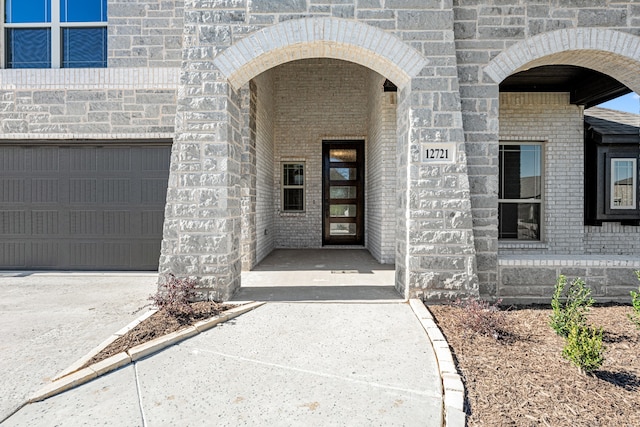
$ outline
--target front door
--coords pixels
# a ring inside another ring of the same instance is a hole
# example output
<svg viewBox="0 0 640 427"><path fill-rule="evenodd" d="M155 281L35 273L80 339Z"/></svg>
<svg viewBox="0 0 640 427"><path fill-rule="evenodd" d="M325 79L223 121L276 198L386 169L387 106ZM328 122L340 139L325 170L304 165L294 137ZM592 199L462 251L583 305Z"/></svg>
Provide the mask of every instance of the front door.
<svg viewBox="0 0 640 427"><path fill-rule="evenodd" d="M323 245L364 245L364 140L354 141L323 141Z"/></svg>

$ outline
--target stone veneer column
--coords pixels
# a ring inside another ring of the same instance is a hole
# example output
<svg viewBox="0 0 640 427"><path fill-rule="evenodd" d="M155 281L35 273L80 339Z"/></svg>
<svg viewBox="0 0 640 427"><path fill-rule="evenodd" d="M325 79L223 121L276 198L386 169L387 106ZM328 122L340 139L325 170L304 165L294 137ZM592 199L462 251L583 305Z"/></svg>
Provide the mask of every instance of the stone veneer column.
<svg viewBox="0 0 640 427"><path fill-rule="evenodd" d="M230 44L228 32L207 23L211 15L208 5L201 2L192 3L185 15L183 60L176 118L176 137L173 145L162 249L159 273L172 273L179 277L189 276L198 279L201 299L228 299L240 285L241 196L240 191L242 140L241 95L211 63L219 47Z"/></svg>
<svg viewBox="0 0 640 427"><path fill-rule="evenodd" d="M241 175L251 170L242 171L243 127L240 96L236 90L261 72L291 60L313 57L323 57L347 60L369 67L397 83L399 88L397 165L398 169L397 273L396 286L406 296L434 300L478 294L470 199L453 34L453 13L450 5L441 7L441 2L416 2L412 9L397 9L394 36L369 25L348 20L323 17L287 20L258 31L250 25L252 8L230 12L211 11L221 6L194 0L186 3L184 54L176 124L176 139L173 152L160 271L198 278L204 297L227 298L238 288L240 278L241 202ZM422 163L421 154L424 144L454 143L457 153L452 162L442 164ZM269 13L278 13L280 3L269 3ZM243 37L232 44L233 34ZM412 48L401 39L412 39Z"/></svg>
<svg viewBox="0 0 640 427"><path fill-rule="evenodd" d="M408 125L408 198L401 206L407 205L407 211L399 214L406 217L407 248L406 277L409 289L408 296L434 301L478 294L478 287L467 162L459 92L456 55L453 31L453 11L450 5L440 8L438 1L432 9L427 5L420 11L398 12L398 31L429 30L433 36L419 43L423 54L429 61L420 74L412 79L410 87L411 93L400 96L409 99L409 118L399 118L399 129ZM422 158L422 150L425 143L436 146L440 143L453 143L456 148L456 157L453 163L425 163Z"/></svg>

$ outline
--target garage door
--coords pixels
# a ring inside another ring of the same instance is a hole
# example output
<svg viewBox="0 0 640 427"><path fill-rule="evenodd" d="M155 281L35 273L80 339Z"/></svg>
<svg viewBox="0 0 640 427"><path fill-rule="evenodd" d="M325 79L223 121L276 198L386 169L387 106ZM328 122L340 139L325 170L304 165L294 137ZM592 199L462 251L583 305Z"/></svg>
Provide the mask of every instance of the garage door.
<svg viewBox="0 0 640 427"><path fill-rule="evenodd" d="M158 267L169 166L170 144L106 145L83 145L48 145L0 146L0 269L141 270L154 270Z"/></svg>

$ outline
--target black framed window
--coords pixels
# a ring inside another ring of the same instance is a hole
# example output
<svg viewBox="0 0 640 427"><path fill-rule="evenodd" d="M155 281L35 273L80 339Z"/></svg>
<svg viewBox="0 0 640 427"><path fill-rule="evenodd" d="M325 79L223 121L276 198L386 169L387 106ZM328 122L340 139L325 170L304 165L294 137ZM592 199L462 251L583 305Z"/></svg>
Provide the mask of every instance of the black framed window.
<svg viewBox="0 0 640 427"><path fill-rule="evenodd" d="M305 183L304 174L305 165L304 162L287 162L282 164L282 210L285 212L303 212L305 208L304 205L304 187Z"/></svg>
<svg viewBox="0 0 640 427"><path fill-rule="evenodd" d="M636 209L637 201L637 160L634 158L611 158L609 167L610 169L610 175L609 179L610 189L609 207L613 210L618 209Z"/></svg>
<svg viewBox="0 0 640 427"><path fill-rule="evenodd" d="M542 145L533 143L522 144L506 142L500 144L499 153L499 239L528 240L537 241L541 240L541 219L543 182L542 177Z"/></svg>
<svg viewBox="0 0 640 427"><path fill-rule="evenodd" d="M95 68L107 66L107 0L4 0L4 42L6 49L4 64L6 68Z"/></svg>

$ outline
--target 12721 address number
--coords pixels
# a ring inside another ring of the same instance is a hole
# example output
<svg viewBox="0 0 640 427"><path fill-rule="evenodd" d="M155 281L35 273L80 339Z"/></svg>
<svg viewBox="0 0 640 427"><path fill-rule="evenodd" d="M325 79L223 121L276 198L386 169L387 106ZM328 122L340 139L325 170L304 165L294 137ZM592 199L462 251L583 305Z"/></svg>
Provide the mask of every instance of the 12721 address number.
<svg viewBox="0 0 640 427"><path fill-rule="evenodd" d="M422 161L432 163L436 162L441 163L448 163L453 162L454 158L454 152L455 148L454 144L443 144L441 143L436 145L434 144L427 144L423 145L423 152Z"/></svg>

